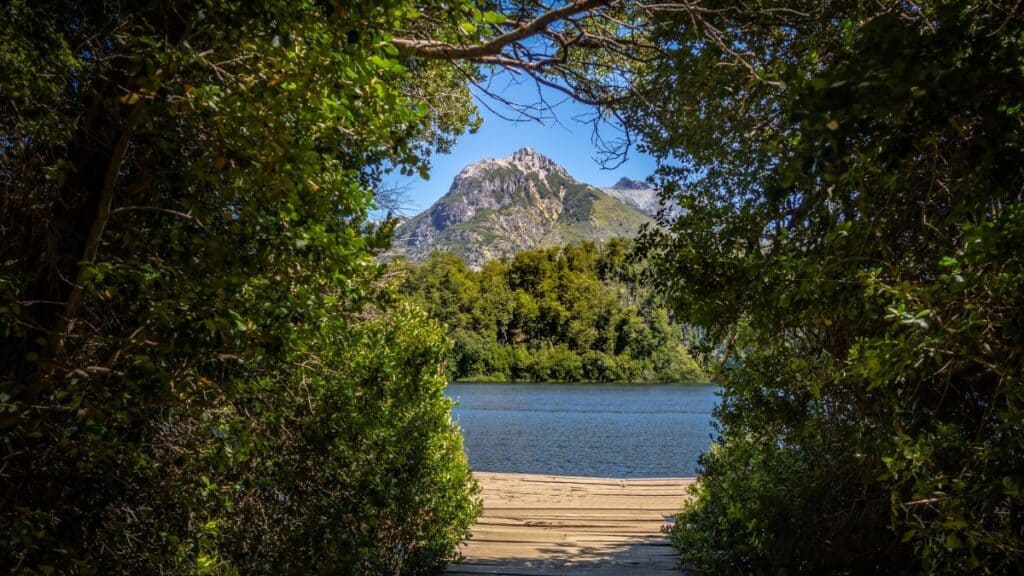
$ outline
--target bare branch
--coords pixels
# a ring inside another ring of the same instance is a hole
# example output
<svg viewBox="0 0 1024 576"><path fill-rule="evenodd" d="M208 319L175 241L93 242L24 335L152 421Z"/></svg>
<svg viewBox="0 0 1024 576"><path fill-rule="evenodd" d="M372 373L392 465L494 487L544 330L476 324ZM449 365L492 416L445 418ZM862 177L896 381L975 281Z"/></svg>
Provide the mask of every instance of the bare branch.
<svg viewBox="0 0 1024 576"><path fill-rule="evenodd" d="M164 208L147 206L125 206L114 209L110 213L111 215L131 211L143 211L164 213L192 221L200 228L204 228L203 223L190 214L174 210Z"/></svg>

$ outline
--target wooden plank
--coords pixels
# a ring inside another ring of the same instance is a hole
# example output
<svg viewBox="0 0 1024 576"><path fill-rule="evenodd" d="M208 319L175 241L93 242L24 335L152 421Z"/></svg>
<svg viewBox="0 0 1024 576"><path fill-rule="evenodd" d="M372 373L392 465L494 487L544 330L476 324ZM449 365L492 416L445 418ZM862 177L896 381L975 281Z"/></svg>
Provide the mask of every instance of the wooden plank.
<svg viewBox="0 0 1024 576"><path fill-rule="evenodd" d="M671 523L677 511L663 511L616 509L586 509L580 510L564 509L560 510L542 509L501 509L488 513L485 507L485 516L477 521L478 524L535 525L553 523L561 525L602 523L626 524L633 523L645 525Z"/></svg>
<svg viewBox="0 0 1024 576"><path fill-rule="evenodd" d="M526 528L515 528L503 530L501 526L495 526L493 530L474 530L472 537L477 539L488 538L495 534L531 534L530 528L538 533L545 533L553 536L559 534L583 537L616 537L634 540L643 540L647 538L664 538L665 534L660 534L661 526L642 527L638 526L603 526L599 525L576 527L578 526L540 526L532 525ZM563 540L569 536L562 536Z"/></svg>
<svg viewBox="0 0 1024 576"><path fill-rule="evenodd" d="M650 565L673 564L680 558L673 548L660 546L633 545L628 543L584 545L570 545L553 542L513 542L485 543L471 542L461 551L465 556L475 560L488 559L500 562L512 562L516 559L533 558L555 561L565 565L585 563L602 565L615 564L639 564Z"/></svg>
<svg viewBox="0 0 1024 576"><path fill-rule="evenodd" d="M477 472L473 475L481 481L492 482L515 482L597 484L622 484L639 485L662 484L670 485L685 484L691 484L695 482L695 478L664 477L658 478L606 478L586 476L572 476L529 474L493 472Z"/></svg>
<svg viewBox="0 0 1024 576"><path fill-rule="evenodd" d="M618 566L598 567L537 566L500 565L480 564L465 564L452 565L446 573L453 574L473 574L497 576L621 576L625 573L631 576L683 576L684 573L673 568L653 567L630 567L626 573L623 568Z"/></svg>
<svg viewBox="0 0 1024 576"><path fill-rule="evenodd" d="M484 513L472 530L472 536L460 549L466 560L448 567L448 574L477 574L519 576L551 576L574 575L611 576L625 573L641 576L665 576L678 573L678 554L669 544L664 530L687 498L687 487L695 481L690 478L625 479L494 473L476 473L481 485Z"/></svg>

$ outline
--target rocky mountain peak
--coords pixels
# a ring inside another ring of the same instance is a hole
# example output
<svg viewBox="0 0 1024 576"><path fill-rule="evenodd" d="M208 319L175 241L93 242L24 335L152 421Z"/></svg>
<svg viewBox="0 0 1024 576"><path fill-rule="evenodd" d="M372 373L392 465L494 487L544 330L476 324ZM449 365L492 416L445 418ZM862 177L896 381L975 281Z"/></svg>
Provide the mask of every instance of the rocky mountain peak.
<svg viewBox="0 0 1024 576"><path fill-rule="evenodd" d="M521 161L527 158L542 157L542 155L529 146L525 146L513 152L513 154L509 157L514 160Z"/></svg>
<svg viewBox="0 0 1024 576"><path fill-rule="evenodd" d="M604 188L605 192L610 195L651 217L655 217L662 206L658 192L646 182L623 177L610 188Z"/></svg>
<svg viewBox="0 0 1024 576"><path fill-rule="evenodd" d="M553 164L553 161L530 147L524 147L517 150L507 158L514 162L523 163L527 164L546 161Z"/></svg>
<svg viewBox="0 0 1024 576"><path fill-rule="evenodd" d="M452 251L464 257L471 266L479 266L487 259L511 255L521 250L587 240L600 241L622 236L631 237L650 218L630 204L587 184L576 181L565 168L532 148L524 147L503 158L489 158L468 165L457 175L448 192L424 212L401 224L395 231L392 254L401 254L414 259L423 259L433 250Z"/></svg>
<svg viewBox="0 0 1024 576"><path fill-rule="evenodd" d="M529 172L537 172L543 175L553 173L569 181L574 181L565 168L550 158L529 147L524 147L517 150L510 155L501 159L489 158L468 165L457 175L456 182L465 179L472 179L482 175L487 175L490 169L497 168L512 168L524 173Z"/></svg>
<svg viewBox="0 0 1024 576"><path fill-rule="evenodd" d="M646 190L652 187L644 181L630 179L627 177L621 177L612 187L612 189L619 190Z"/></svg>
<svg viewBox="0 0 1024 576"><path fill-rule="evenodd" d="M508 163L516 166L526 171L556 172L568 178L569 176L565 169L553 160L529 147L524 147L517 150L512 154L504 159Z"/></svg>

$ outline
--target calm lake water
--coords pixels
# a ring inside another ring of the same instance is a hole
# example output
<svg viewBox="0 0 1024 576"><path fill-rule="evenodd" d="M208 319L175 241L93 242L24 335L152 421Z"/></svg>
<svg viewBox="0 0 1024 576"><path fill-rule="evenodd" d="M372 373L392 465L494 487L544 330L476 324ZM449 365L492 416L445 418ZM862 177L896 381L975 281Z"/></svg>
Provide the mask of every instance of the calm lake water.
<svg viewBox="0 0 1024 576"><path fill-rule="evenodd" d="M716 403L718 387L713 385L638 385L450 384L447 394L459 402L452 414L463 430L466 448L472 469L480 471L618 477L695 476L698 456L711 445L711 410Z"/></svg>

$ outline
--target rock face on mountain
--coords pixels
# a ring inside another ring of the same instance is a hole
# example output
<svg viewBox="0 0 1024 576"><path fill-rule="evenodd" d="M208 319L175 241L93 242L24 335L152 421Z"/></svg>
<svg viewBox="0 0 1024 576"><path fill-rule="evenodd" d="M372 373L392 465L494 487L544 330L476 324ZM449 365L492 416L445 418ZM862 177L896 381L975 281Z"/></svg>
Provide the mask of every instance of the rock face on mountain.
<svg viewBox="0 0 1024 576"><path fill-rule="evenodd" d="M645 182L622 177L613 187L602 189L605 193L620 200L650 217L655 217L661 206L657 191Z"/></svg>
<svg viewBox="0 0 1024 576"><path fill-rule="evenodd" d="M611 189L624 191L629 190L648 190L653 188L644 181L634 180L627 177L622 177L616 184L611 187Z"/></svg>
<svg viewBox="0 0 1024 576"><path fill-rule="evenodd" d="M426 211L404 222L396 230L391 253L420 260L436 249L457 253L475 268L489 259L510 255L523 250L582 241L604 241L614 237L633 237L641 225L651 220L647 215L629 204L595 187L578 182L559 164L529 148L524 148L503 159L486 159L465 167L455 178L449 191Z"/></svg>

